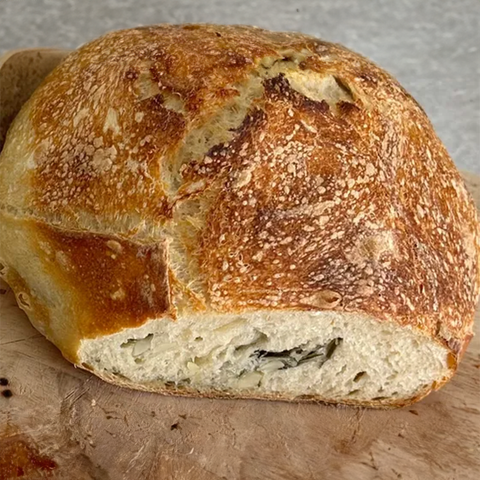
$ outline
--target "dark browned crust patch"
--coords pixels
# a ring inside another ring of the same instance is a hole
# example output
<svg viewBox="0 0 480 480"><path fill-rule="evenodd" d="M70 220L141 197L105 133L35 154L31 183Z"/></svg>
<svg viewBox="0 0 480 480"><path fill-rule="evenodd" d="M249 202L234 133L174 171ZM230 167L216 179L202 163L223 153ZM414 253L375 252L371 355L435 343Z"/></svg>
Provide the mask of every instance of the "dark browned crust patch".
<svg viewBox="0 0 480 480"><path fill-rule="evenodd" d="M69 293L72 300L71 311L76 313L72 320L77 326L79 337L88 338L114 333L124 328L140 327L148 319L174 315L170 300L165 242L144 245L119 237L83 232L69 232L43 224L38 226L39 241L48 244L49 248L44 260L45 268Z"/></svg>

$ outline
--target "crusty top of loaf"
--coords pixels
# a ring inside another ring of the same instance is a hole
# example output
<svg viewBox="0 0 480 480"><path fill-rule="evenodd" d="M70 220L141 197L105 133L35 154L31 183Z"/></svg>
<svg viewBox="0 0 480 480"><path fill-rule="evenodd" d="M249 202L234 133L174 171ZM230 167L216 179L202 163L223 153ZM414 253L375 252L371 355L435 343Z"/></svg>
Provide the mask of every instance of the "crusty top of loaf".
<svg viewBox="0 0 480 480"><path fill-rule="evenodd" d="M252 27L201 25L162 25L112 32L72 53L45 81L24 108L10 132L0 166L0 202L18 215L39 220L38 241L62 252L64 263L94 270L100 268L106 251L95 242L131 242L139 250L158 244L164 258L161 288L140 294L105 326L82 328L83 336L94 336L138 324L134 313L142 301L156 306L151 315L167 312L174 316L190 309L229 312L253 309L292 309L356 311L421 329L459 353L470 338L474 308L479 289L480 234L475 208L457 171L421 107L390 75L359 55L343 47L300 34L270 32ZM99 276L90 287L71 268L62 273L62 281L77 293L77 302L95 318L103 294L111 304L118 289L128 290L132 274L128 268L117 269L116 281ZM96 306L88 302L88 287L100 298ZM75 241L83 248L67 248ZM45 270L57 268L46 262Z"/></svg>

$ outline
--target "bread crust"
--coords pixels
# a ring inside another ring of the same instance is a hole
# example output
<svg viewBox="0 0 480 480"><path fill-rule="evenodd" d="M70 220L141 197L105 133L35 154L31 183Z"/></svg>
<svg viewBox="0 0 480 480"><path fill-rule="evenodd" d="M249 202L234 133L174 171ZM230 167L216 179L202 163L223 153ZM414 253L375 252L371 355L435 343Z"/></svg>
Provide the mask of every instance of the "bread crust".
<svg viewBox="0 0 480 480"><path fill-rule="evenodd" d="M27 103L10 130L0 164L0 213L29 221L30 246L43 264L42 275L51 279L52 287L69 292L72 300L63 319L76 334L63 341L55 327L47 335L71 361L77 361L78 341L141 325L151 318L174 318L190 311L231 313L258 309L289 310L327 310L358 312L422 332L448 348L450 375L432 388L437 388L451 377L472 335L473 316L480 285L480 235L477 212L460 176L421 107L391 76L363 57L343 47L300 34L268 32L254 27L201 25L162 25L112 32L72 53L46 80ZM249 100L244 118L233 129L220 125L211 135L224 139L198 154L185 155L184 146L223 111L240 108L240 92L256 80L261 92ZM21 279L22 263L8 262L15 249L0 231L0 259ZM198 395L196 391L151 387L160 393ZM323 78L331 82L321 92L310 86ZM66 263L48 260L48 249L63 258ZM367 406L400 406L385 400ZM141 285L133 279L147 274L150 280ZM224 392L214 392L205 396L232 396ZM109 382L123 383L94 371ZM12 274L5 278L18 290ZM293 77L308 86L297 88ZM130 388L149 389L129 383ZM185 213L187 207L199 215Z"/></svg>

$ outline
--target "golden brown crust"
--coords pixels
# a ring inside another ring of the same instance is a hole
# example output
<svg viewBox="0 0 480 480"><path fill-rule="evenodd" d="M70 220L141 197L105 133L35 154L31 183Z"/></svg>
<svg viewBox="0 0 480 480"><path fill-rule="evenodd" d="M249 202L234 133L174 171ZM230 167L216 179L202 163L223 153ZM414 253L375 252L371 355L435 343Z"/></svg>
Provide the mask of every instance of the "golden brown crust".
<svg viewBox="0 0 480 480"><path fill-rule="evenodd" d="M474 206L444 149L419 111L408 111L418 130L427 134L411 138L394 122L377 111L353 107L337 116L330 111L327 104L315 103L292 90L285 79L279 77L266 82L266 103L247 119L232 142L209 152L208 163L190 164L184 173L189 181L198 181L205 176L215 179L222 175L227 179L218 200L210 212L203 238L203 265L215 309L226 311L248 308L299 309L330 309L365 312L377 318L392 319L401 324L418 328L447 345L457 354L462 350L462 341L470 336L474 307L478 293L478 263L474 246L478 239L478 227ZM396 151L404 143L404 152ZM434 154L437 163L428 160Z"/></svg>
<svg viewBox="0 0 480 480"><path fill-rule="evenodd" d="M281 35L253 29L190 25L182 26L160 25L113 32L72 53L56 71L47 78L34 99L30 112L36 133L34 145L37 165L32 202L36 210L71 217L77 209L109 218L135 212L143 219L153 222L170 213L161 180L162 170L167 169L188 130L199 124L227 100L238 94L235 86L245 80L260 58L267 56L281 56L280 49L302 49L314 44L314 40L295 35ZM167 106L166 96L174 96L180 104L177 111Z"/></svg>
<svg viewBox="0 0 480 480"><path fill-rule="evenodd" d="M164 318L175 319L176 311L172 302L170 283L167 272L168 257L165 241L143 243L117 236L65 230L34 219L17 219L0 211L0 240L5 242L4 228L17 234L16 245L2 245L0 276L5 279L17 296L18 304L27 314L35 327L59 347L66 358L73 362L78 362L77 354L81 340L114 333L125 328L136 328L152 318ZM25 258L25 252L34 259Z"/></svg>
<svg viewBox="0 0 480 480"><path fill-rule="evenodd" d="M123 328L133 328L141 325L151 318L159 318L175 315L170 300L165 241L153 244L140 244L120 237L84 232L65 231L45 224L37 224L37 239L44 253L43 259L45 272L70 291L72 298L71 310L75 313L79 333L82 338L90 338L117 332Z"/></svg>
<svg viewBox="0 0 480 480"><path fill-rule="evenodd" d="M81 336L91 337L142 324L149 318L173 314L181 296L186 299L181 308L234 312L256 309L355 311L422 331L450 349L452 373L471 336L474 308L480 288L480 232L476 210L459 175L422 109L393 78L364 58L344 48L303 35L268 32L257 28L202 25L162 25L110 33L73 53L51 74L26 106L21 117L30 119L33 135L25 135L20 124L14 125L9 140L23 151L29 174L25 205L10 205L7 193L0 203L40 220L38 234L55 249L64 251L71 272L52 264L47 273L76 291L72 317ZM256 80L261 92L248 101L245 118L236 127L222 132L225 139L199 153L185 157L183 149L203 127L225 109L239 109L241 92ZM180 213L186 201L197 202L203 216L193 229ZM156 280L148 303L135 279L146 273ZM127 256L112 262L106 254L108 241L119 242ZM118 279L127 287L122 301L112 301L110 287ZM185 272L166 257L175 247L185 259ZM338 98L318 89L319 78L327 79ZM292 72L309 85L302 90L288 75ZM93 319L102 317L112 311L108 325ZM285 67L274 72L273 64L285 61ZM165 244L174 236L182 245Z"/></svg>

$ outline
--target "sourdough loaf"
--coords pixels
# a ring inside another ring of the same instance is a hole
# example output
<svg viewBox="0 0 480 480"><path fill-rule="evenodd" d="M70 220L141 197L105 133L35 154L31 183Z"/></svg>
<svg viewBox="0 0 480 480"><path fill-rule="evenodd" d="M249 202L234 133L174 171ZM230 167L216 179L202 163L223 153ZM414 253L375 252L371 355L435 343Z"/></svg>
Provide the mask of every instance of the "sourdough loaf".
<svg viewBox="0 0 480 480"><path fill-rule="evenodd" d="M35 327L57 346L68 360L108 381L133 388L176 394L294 400L313 400L369 406L400 406L416 401L451 378L472 334L473 313L479 290L479 227L476 210L458 173L421 107L390 75L349 49L300 34L271 32L252 27L201 25L159 25L109 33L71 53L34 93L11 126L0 160L0 271Z"/></svg>

